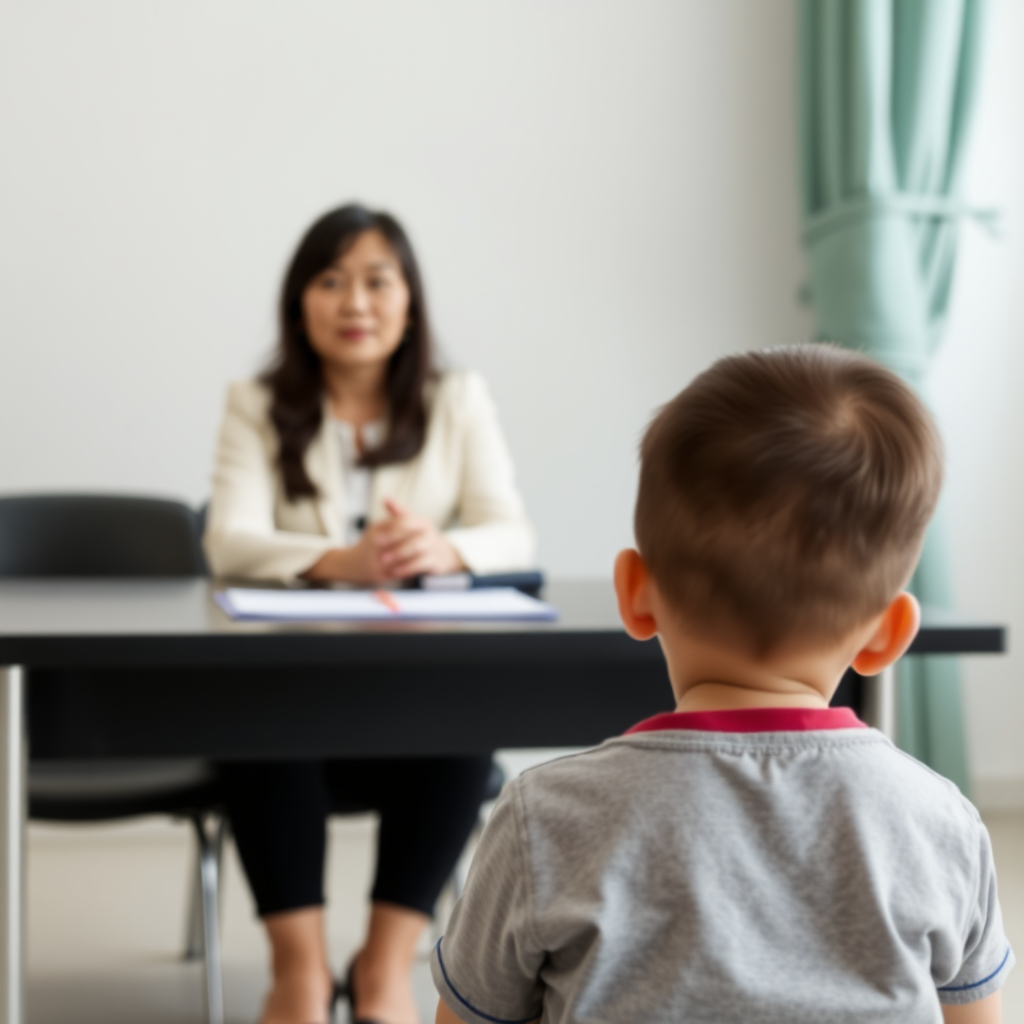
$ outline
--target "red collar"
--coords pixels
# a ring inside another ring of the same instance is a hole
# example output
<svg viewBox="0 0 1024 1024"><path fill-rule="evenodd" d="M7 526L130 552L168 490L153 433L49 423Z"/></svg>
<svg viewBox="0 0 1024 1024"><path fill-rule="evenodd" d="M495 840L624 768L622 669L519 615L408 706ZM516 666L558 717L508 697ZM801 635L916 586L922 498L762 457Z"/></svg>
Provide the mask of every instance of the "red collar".
<svg viewBox="0 0 1024 1024"><path fill-rule="evenodd" d="M746 733L793 731L831 730L867 727L849 707L822 709L798 708L756 708L699 712L675 712L658 714L641 722L627 731L626 735L645 732L679 730Z"/></svg>

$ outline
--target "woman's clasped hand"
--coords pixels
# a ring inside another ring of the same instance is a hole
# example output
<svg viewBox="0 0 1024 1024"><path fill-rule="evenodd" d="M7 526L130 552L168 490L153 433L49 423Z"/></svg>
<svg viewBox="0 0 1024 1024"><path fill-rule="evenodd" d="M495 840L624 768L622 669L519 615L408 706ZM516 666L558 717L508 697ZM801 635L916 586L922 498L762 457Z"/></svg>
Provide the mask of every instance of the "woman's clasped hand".
<svg viewBox="0 0 1024 1024"><path fill-rule="evenodd" d="M369 524L359 540L353 547L330 550L304 575L312 581L340 580L367 585L403 580L426 574L447 574L463 571L466 567L460 555L437 527L426 518L416 515L392 499L384 499L388 518Z"/></svg>

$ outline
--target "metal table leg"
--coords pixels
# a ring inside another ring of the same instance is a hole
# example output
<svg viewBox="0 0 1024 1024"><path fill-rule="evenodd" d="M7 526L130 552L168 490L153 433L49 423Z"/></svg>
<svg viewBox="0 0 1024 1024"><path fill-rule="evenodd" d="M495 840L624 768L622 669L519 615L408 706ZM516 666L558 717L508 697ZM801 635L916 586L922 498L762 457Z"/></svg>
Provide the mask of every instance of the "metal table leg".
<svg viewBox="0 0 1024 1024"><path fill-rule="evenodd" d="M876 676L866 678L865 721L879 730L895 743L897 722L896 667L894 663Z"/></svg>
<svg viewBox="0 0 1024 1024"><path fill-rule="evenodd" d="M22 666L2 666L0 670L0 1024L24 1024L25 900L24 896L27 747L25 740L24 673Z"/></svg>

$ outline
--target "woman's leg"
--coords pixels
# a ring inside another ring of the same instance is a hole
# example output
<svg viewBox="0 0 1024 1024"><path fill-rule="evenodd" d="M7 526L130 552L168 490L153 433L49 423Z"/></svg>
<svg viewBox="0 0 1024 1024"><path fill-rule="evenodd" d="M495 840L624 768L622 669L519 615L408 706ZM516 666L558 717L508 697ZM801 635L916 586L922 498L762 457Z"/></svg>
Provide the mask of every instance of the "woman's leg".
<svg viewBox="0 0 1024 1024"><path fill-rule="evenodd" d="M370 1020L384 1024L416 1024L419 1020L411 986L411 972L420 935L430 920L429 916L402 906L376 901L372 902L366 939L351 966L351 983L355 1006L354 1020Z"/></svg>
<svg viewBox="0 0 1024 1024"><path fill-rule="evenodd" d="M478 757L357 760L328 762L327 771L328 786L339 810L349 806L375 809L381 814L376 875L367 938L353 965L353 987L356 998L356 1017L377 1020L387 1024L414 1024L418 1019L409 978L419 937L430 919L440 890L449 878L475 824L491 769L491 756Z"/></svg>
<svg viewBox="0 0 1024 1024"><path fill-rule="evenodd" d="M282 912L265 916L263 921L271 947L273 983L266 1000L261 1020L262 1024L327 1024L328 1008L333 988L326 948L323 906Z"/></svg>
<svg viewBox="0 0 1024 1024"><path fill-rule="evenodd" d="M325 824L329 803L322 762L268 762L264 763L230 763L221 766L227 808L236 845L270 943L273 983L261 1017L262 1024L321 1024L326 1021L332 982L327 958L323 912L323 870L325 850Z"/></svg>

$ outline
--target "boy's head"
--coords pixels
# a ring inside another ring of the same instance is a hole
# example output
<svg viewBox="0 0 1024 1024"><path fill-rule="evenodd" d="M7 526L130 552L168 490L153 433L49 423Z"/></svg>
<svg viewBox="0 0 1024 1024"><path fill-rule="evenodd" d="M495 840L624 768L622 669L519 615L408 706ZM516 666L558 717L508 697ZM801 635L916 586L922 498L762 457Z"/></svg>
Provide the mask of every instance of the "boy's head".
<svg viewBox="0 0 1024 1024"><path fill-rule="evenodd" d="M830 345L813 344L725 357L703 373L660 411L643 437L635 529L639 550L662 598L691 626L762 653L793 640L831 643L882 612L908 581L919 555L926 527L935 507L942 482L942 449L937 430L919 399L900 379L868 358Z"/></svg>

